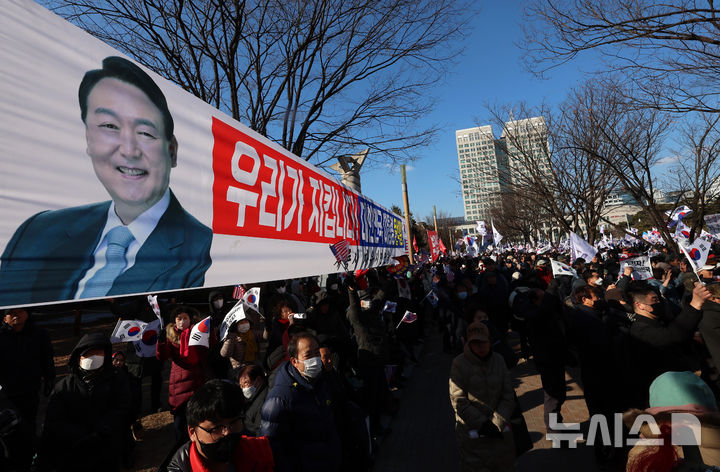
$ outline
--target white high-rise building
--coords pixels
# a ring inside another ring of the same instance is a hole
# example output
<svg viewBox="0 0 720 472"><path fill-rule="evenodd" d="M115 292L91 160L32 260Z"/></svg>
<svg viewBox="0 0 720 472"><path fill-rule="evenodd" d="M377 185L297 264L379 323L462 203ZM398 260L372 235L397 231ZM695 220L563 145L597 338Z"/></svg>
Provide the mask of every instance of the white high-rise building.
<svg viewBox="0 0 720 472"><path fill-rule="evenodd" d="M465 215L468 221L490 219L490 210L499 204L501 197L500 193L510 188L511 184L522 185L523 177L529 170L529 163L539 173L549 172L550 168L546 157L548 150L547 128L543 117L535 117L527 119L505 122L500 139L495 139L491 125L456 130L456 141Z"/></svg>
<svg viewBox="0 0 720 472"><path fill-rule="evenodd" d="M532 180L534 176L549 173L550 169L548 157L548 131L544 117L533 117L528 119L514 120L505 123L501 136L502 141L508 157L509 179L513 184L522 186L526 179Z"/></svg>
<svg viewBox="0 0 720 472"><path fill-rule="evenodd" d="M503 155L501 147L495 139L490 125L456 130L456 141L464 207L466 221L490 219L490 209L498 203L501 186L500 174L503 167Z"/></svg>

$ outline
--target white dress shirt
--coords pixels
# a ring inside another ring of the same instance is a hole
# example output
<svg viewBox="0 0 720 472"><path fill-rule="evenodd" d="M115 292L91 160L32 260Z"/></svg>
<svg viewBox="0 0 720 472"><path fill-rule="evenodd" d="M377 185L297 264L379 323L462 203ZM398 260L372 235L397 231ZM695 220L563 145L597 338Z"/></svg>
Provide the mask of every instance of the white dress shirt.
<svg viewBox="0 0 720 472"><path fill-rule="evenodd" d="M138 252L157 225L159 220L168 208L170 201L170 191L168 187L161 199L155 204L140 215L127 226L135 239L129 245L126 255L127 264L123 271L124 272L133 266ZM98 270L105 266L106 262L105 254L107 247L107 243L105 239L106 234L112 229L118 226L123 226L122 222L116 214L114 200L110 205L105 226L101 234L99 242L93 253L94 259L94 263L87 271L79 283L74 298L78 299L80 295L83 291L88 280L92 278Z"/></svg>

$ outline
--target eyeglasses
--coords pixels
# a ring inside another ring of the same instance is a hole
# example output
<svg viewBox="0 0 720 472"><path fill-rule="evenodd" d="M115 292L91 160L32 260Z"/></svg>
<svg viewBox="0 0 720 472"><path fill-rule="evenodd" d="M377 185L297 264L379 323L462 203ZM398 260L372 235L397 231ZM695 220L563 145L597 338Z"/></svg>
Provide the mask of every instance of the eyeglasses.
<svg viewBox="0 0 720 472"><path fill-rule="evenodd" d="M237 432L236 430L241 424L243 417L239 416L232 420L231 420L229 424L224 424L208 429L204 428L198 424L197 427L202 430L209 434L212 440L215 441L221 439L223 436L232 432Z"/></svg>

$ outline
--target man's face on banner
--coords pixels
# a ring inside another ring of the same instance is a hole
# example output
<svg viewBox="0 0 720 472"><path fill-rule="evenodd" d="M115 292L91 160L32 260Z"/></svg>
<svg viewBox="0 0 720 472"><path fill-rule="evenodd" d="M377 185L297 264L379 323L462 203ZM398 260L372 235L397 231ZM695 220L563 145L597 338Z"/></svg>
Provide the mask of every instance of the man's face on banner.
<svg viewBox="0 0 720 472"><path fill-rule="evenodd" d="M86 123L87 152L91 159L95 173L114 201L118 215L126 225L160 200L169 184L170 169L176 166L177 140L166 138L162 113L142 91L135 86L113 78L104 78L97 83L88 96L88 108Z"/></svg>

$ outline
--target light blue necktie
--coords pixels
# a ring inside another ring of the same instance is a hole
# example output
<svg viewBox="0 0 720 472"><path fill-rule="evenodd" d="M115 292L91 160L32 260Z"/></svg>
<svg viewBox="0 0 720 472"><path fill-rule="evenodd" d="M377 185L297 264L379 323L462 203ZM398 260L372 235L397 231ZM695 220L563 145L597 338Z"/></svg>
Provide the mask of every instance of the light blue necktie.
<svg viewBox="0 0 720 472"><path fill-rule="evenodd" d="M129 246L134 239L134 237L128 228L124 226L118 226L109 231L104 238L107 243L107 247L105 255L106 260L106 264L95 273L86 283L80 298L88 298L105 296L110 289L114 281L123 271L127 263L125 256Z"/></svg>

